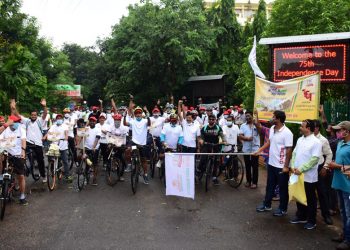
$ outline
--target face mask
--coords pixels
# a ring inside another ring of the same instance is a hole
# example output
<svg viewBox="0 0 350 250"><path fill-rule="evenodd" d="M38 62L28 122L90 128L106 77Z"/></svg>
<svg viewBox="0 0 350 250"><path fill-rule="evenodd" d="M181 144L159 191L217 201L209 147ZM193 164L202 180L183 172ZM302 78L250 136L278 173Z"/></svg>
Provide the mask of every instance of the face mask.
<svg viewBox="0 0 350 250"><path fill-rule="evenodd" d="M228 117L228 115L224 115L224 119L227 119Z"/></svg>
<svg viewBox="0 0 350 250"><path fill-rule="evenodd" d="M70 116L69 114L65 114L64 116L67 120Z"/></svg>
<svg viewBox="0 0 350 250"><path fill-rule="evenodd" d="M115 123L115 127L118 128L120 127L121 123L120 121L116 122Z"/></svg>
<svg viewBox="0 0 350 250"><path fill-rule="evenodd" d="M153 118L158 118L160 116L158 115L160 114L156 113L152 115L155 117Z"/></svg>
<svg viewBox="0 0 350 250"><path fill-rule="evenodd" d="M176 127L176 123L171 123L171 127Z"/></svg>
<svg viewBox="0 0 350 250"><path fill-rule="evenodd" d="M232 121L228 121L226 122L227 126L231 127L233 124L233 122Z"/></svg>
<svg viewBox="0 0 350 250"><path fill-rule="evenodd" d="M60 119L56 121L57 126L61 126L63 124L63 120L61 119Z"/></svg>
<svg viewBox="0 0 350 250"><path fill-rule="evenodd" d="M111 114L111 111L107 111L107 114Z"/></svg>
<svg viewBox="0 0 350 250"><path fill-rule="evenodd" d="M142 117L136 117L137 122L138 121L141 121L142 119Z"/></svg>
<svg viewBox="0 0 350 250"><path fill-rule="evenodd" d="M19 123L14 123L12 126L13 130L17 130L19 127Z"/></svg>

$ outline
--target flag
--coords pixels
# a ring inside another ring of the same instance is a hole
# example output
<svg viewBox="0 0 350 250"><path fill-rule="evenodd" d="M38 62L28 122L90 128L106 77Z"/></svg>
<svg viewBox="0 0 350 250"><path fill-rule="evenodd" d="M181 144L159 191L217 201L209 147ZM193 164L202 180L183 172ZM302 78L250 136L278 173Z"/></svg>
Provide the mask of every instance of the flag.
<svg viewBox="0 0 350 250"><path fill-rule="evenodd" d="M265 75L263 73L258 66L256 60L256 36L254 36L254 43L251 51L249 55L248 60L253 70L255 75L259 76L261 78L266 79Z"/></svg>

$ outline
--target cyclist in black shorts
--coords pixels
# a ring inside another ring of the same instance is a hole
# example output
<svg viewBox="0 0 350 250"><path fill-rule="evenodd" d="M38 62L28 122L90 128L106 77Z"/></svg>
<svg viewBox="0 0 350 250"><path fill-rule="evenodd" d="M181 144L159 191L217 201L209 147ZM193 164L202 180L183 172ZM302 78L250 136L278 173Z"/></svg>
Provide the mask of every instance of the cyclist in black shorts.
<svg viewBox="0 0 350 250"><path fill-rule="evenodd" d="M147 163L147 159L149 156L149 151L147 147L146 148L147 142L147 136L148 126L151 126L151 122L148 116L147 119L142 118L143 111L141 107L137 107L133 110L134 105L132 96L130 96L129 110L128 111L132 118L128 123L126 120L126 114L124 114L123 125L126 126L131 126L132 132L132 136L131 140L133 145L141 146L139 148L142 165L143 165L144 173L143 179L145 184L149 184L148 176Z"/></svg>

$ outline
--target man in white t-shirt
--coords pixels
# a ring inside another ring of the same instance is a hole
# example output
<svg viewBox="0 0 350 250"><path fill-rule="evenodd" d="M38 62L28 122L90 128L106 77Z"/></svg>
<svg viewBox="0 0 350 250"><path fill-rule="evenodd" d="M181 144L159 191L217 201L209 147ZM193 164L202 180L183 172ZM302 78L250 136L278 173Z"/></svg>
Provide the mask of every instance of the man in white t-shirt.
<svg viewBox="0 0 350 250"><path fill-rule="evenodd" d="M224 137L227 143L231 145L228 145L223 148L223 152L228 152L232 151L232 146L233 145L235 145L234 152L237 152L237 141L239 133L239 131L240 131L238 126L233 123L234 119L232 115L229 115L226 119L226 123L222 128Z"/></svg>
<svg viewBox="0 0 350 250"><path fill-rule="evenodd" d="M300 127L300 130L303 135L299 138L293 152L291 163L292 172L296 175L304 174L304 186L307 202L307 206L297 202L297 209L296 216L289 223L295 224L306 223L303 228L310 230L316 228L317 203L316 188L318 177L318 162L322 155L322 144L319 139L314 136L315 124L313 120L306 119L308 120L303 121Z"/></svg>
<svg viewBox="0 0 350 250"><path fill-rule="evenodd" d="M160 138L163 145L164 150L167 151L167 149L172 150L177 150L178 146L182 144L183 142L183 133L182 129L180 125L178 125L177 115L175 114L171 114L169 118L170 122L164 125L163 130L162 128L161 136Z"/></svg>
<svg viewBox="0 0 350 250"><path fill-rule="evenodd" d="M96 126L97 121L96 117L92 116L90 116L89 121L86 140L85 141L85 146L86 152L92 162L93 166L93 178L92 185L97 186L98 165L98 158L100 145L101 133L101 128Z"/></svg>
<svg viewBox="0 0 350 250"><path fill-rule="evenodd" d="M53 124L46 135L44 136L43 140L46 140L51 141L59 146L60 154L63 163L64 169L65 180L68 182L72 182L72 177L69 172L68 157L68 127L64 124L63 119L63 115L61 114L57 114L55 124Z"/></svg>
<svg viewBox="0 0 350 250"><path fill-rule="evenodd" d="M119 147L114 146L112 149L116 154L116 155L120 160L122 164L121 170L120 172L119 181L124 181L124 178L122 177L126 167L126 163L124 155L124 153L126 149L126 142L127 144L126 138L128 134L129 130L129 128L123 125L121 121L122 121L122 115L118 114L114 114L116 115L113 115L114 123L112 127L111 125L110 131L110 135L115 136L121 139L122 139L122 145Z"/></svg>
<svg viewBox="0 0 350 250"><path fill-rule="evenodd" d="M192 113L189 111L186 112L186 117L184 120L184 113L185 113L182 108L183 104L181 100L180 99L178 106L178 112L180 120L180 124L182 125L183 131L183 140L181 144L182 146L182 152L187 153L195 153L197 148L197 143L200 139L200 128L199 124L194 122Z"/></svg>
<svg viewBox="0 0 350 250"><path fill-rule="evenodd" d="M27 143L27 148L30 147L33 152L37 162L41 178L43 183L47 182L45 171L44 157L43 150L43 140L44 131L45 125L47 130L47 118L48 112L47 114L46 100L42 99L41 103L43 107L43 113L41 117L38 117L37 111L32 111L29 119L22 116L22 123L26 129L27 139L26 137Z"/></svg>
<svg viewBox="0 0 350 250"><path fill-rule="evenodd" d="M133 101L133 97L131 96L129 105L129 109L128 113L131 114L131 118L136 118L134 119L130 119L127 123L126 118L126 114L124 115L123 126L130 126L132 131L132 136L131 141L133 145L139 146L139 150L142 164L143 166L144 174L143 178L144 180L144 184L149 184L148 175L147 159L149 155L149 151L146 146L147 142L147 135L148 127L151 126L151 122L149 118L146 119L142 118L143 108L137 107L133 110L134 105Z"/></svg>
<svg viewBox="0 0 350 250"><path fill-rule="evenodd" d="M0 140L5 140L10 142L14 146L6 150L9 155L9 159L12 163L14 167L14 170L17 175L19 186L20 192L20 196L19 203L22 205L28 205L25 195L25 185L26 185L24 173L25 171L25 166L24 166L26 154L26 133L25 129L21 123L21 118L18 116L12 115L8 118L13 121L13 124L7 127L0 135Z"/></svg>
<svg viewBox="0 0 350 250"><path fill-rule="evenodd" d="M160 111L158 108L154 108L152 111L153 116L151 117L150 118L151 123L150 132L153 137L157 147L159 148L157 149L161 149L161 145L160 138L161 132L166 119L165 117L160 116Z"/></svg>
<svg viewBox="0 0 350 250"><path fill-rule="evenodd" d="M103 158L103 167L106 168L109 154L108 150L107 133L109 133L111 131L111 127L106 121L107 116L106 115L105 113L101 113L100 117L99 118L99 123L97 124L96 125L97 128L101 130L101 137L99 143L100 141L100 148L101 154Z"/></svg>
<svg viewBox="0 0 350 250"><path fill-rule="evenodd" d="M64 124L67 126L68 130L68 146L69 148L73 154L73 159L76 164L77 162L77 154L76 150L75 143L74 129L76 125L76 123L78 119L74 113L68 108L66 108L63 110L64 114Z"/></svg>
<svg viewBox="0 0 350 250"><path fill-rule="evenodd" d="M279 185L280 202L279 207L273 214L275 216L283 216L287 214L288 204L289 200L288 191L289 169L289 165L292 153L293 139L293 135L289 128L285 126L284 121L285 123L286 116L284 111L275 111L273 114L272 121L273 125L270 129L269 139L264 145L255 152L255 155L259 155L267 148L269 148L269 157L267 170L268 172L266 192L264 202L256 208L257 212L270 211L272 210L271 205L276 185Z"/></svg>

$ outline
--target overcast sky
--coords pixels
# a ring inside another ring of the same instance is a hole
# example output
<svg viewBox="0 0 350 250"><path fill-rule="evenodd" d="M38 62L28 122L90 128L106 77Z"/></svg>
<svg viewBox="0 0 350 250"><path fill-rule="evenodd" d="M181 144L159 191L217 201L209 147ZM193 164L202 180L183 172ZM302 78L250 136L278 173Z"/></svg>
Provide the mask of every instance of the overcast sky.
<svg viewBox="0 0 350 250"><path fill-rule="evenodd" d="M37 18L40 26L40 35L45 37L52 41L53 45L59 48L64 42L71 43L76 43L83 46L90 46L94 44L98 37L102 38L110 35L111 31L111 26L117 23L122 16L128 14L127 6L130 4L139 3L139 0L22 0L22 12L26 13Z"/></svg>

